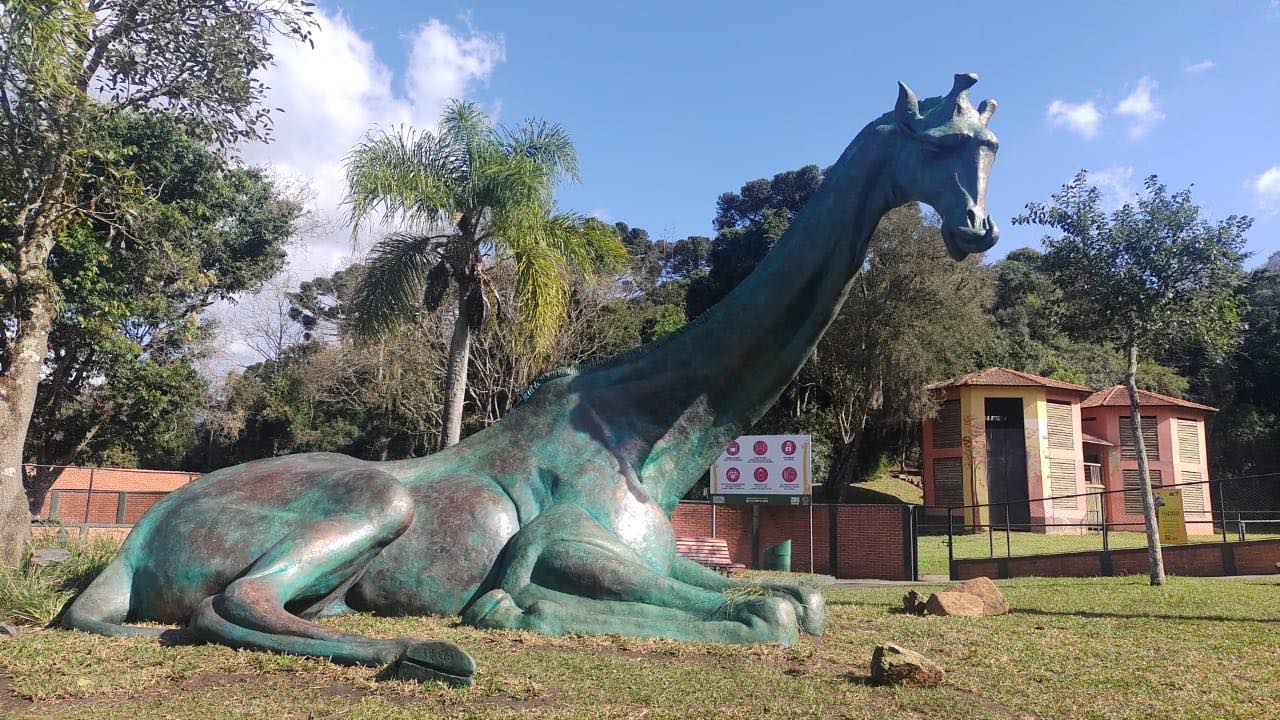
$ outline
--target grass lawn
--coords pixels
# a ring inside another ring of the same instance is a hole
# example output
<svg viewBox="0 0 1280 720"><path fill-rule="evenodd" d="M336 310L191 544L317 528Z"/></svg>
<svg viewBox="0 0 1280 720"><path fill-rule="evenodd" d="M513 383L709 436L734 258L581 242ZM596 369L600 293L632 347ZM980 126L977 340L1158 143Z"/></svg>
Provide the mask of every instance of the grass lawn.
<svg viewBox="0 0 1280 720"><path fill-rule="evenodd" d="M920 618L895 612L903 588L865 590L829 589L829 633L793 648L703 645L618 638L551 638L527 633L479 631L447 619L350 616L326 621L347 630L381 636L411 635L451 638L473 653L480 667L475 688L467 690L377 680L375 669L336 667L322 661L237 651L217 646L162 647L145 639L104 638L75 632L23 627L17 639L0 642L0 713L8 717L69 718L415 718L419 717L696 718L1175 718L1280 718L1280 587L1275 582L1173 578L1165 588L1151 588L1141 579L1022 579L1000 583L1015 611L995 619ZM949 672L945 686L924 690L886 690L865 685L872 646L892 640L930 655Z"/></svg>
<svg viewBox="0 0 1280 720"><path fill-rule="evenodd" d="M973 559L995 557L1060 553L1091 550L1102 550L1102 535L1097 532L1078 534L1054 534L1019 532L1006 533L997 528L990 536L986 533L955 535L955 558L960 559ZM947 535L921 535L918 540L919 568L921 575L948 575ZM1109 532L1109 546L1113 549L1136 548L1146 547L1145 533L1137 532L1114 532ZM1189 537L1191 543L1221 542L1221 535L1194 535ZM1250 539L1274 538L1280 535L1259 533L1250 533Z"/></svg>

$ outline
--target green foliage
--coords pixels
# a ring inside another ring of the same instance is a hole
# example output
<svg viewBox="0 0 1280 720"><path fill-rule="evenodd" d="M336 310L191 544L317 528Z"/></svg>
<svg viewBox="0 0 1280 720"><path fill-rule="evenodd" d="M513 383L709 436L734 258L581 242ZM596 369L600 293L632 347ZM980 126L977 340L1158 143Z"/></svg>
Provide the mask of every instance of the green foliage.
<svg viewBox="0 0 1280 720"><path fill-rule="evenodd" d="M1202 220L1188 189L1171 194L1153 175L1145 183L1146 195L1107 215L1100 208L1101 192L1088 184L1087 174L1082 172L1052 197L1051 204L1031 203L1015 223L1050 226L1062 234L1043 238L1047 250L1039 265L1060 290L1061 320L1066 331L1077 339L1105 343L1125 349L1135 346L1149 357L1175 344L1193 342L1218 357L1229 351L1237 340L1242 317L1240 287L1243 281L1244 234L1253 222L1247 217L1231 216L1215 224Z"/></svg>
<svg viewBox="0 0 1280 720"><path fill-rule="evenodd" d="M535 347L543 350L565 313L570 271L588 272L621 267L627 252L611 228L588 217L553 210L553 190L563 179L578 180L577 156L567 132L560 126L532 118L513 129L493 125L476 104L455 101L447 108L435 132L409 129L372 134L347 157L349 217L354 228L374 216L413 228L384 238L372 251L364 281L352 307L359 326L372 334L385 332L398 323L413 318L421 307L429 272L443 262L464 299L476 285L485 290L485 260L513 261L517 271L515 306Z"/></svg>
<svg viewBox="0 0 1280 720"><path fill-rule="evenodd" d="M46 626L54 620L68 600L88 585L115 556L119 545L107 537L87 541L47 535L32 540L28 545L18 566L0 568L0 616L4 621L20 625ZM70 551L69 559L46 567L36 565L31 562L31 552L43 548L60 548Z"/></svg>
<svg viewBox="0 0 1280 720"><path fill-rule="evenodd" d="M131 458L150 467L177 465L194 442L193 408L199 405L204 383L192 364L203 352L210 332L198 314L213 301L259 287L284 264L284 249L301 209L258 170L237 167L182 132L178 126L162 117L129 114L113 116L97 132L141 191L119 207L129 220L122 232L119 222L85 221L67 229L49 259L53 278L62 290L63 308L50 334L50 371L42 378L26 454L36 462L56 464Z"/></svg>
<svg viewBox="0 0 1280 720"><path fill-rule="evenodd" d="M1212 397L1223 409L1211 425L1209 446L1215 473L1230 475L1280 473L1280 253L1276 253L1266 263L1251 273L1245 289L1248 308L1244 316L1245 331L1241 343L1228 362L1207 377L1204 384L1217 391Z"/></svg>

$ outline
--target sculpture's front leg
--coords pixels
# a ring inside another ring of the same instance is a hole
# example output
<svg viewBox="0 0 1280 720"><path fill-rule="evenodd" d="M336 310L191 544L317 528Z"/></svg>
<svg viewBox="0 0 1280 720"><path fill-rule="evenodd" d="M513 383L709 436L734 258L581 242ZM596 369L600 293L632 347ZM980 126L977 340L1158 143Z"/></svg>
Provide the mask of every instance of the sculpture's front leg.
<svg viewBox="0 0 1280 720"><path fill-rule="evenodd" d="M802 630L811 635L821 635L824 629L826 608L825 599L820 590L791 583L758 579L740 580L728 577L691 560L677 556L672 566L671 578L698 587L723 593L733 588L763 588L775 595L791 602Z"/></svg>
<svg viewBox="0 0 1280 720"><path fill-rule="evenodd" d="M579 508L567 506L540 516L514 538L499 588L485 595L464 613L464 621L483 627L528 629L551 634L619 634L699 641L739 643L794 643L799 633L792 602L768 595L726 593L686 583L648 567L640 557Z"/></svg>

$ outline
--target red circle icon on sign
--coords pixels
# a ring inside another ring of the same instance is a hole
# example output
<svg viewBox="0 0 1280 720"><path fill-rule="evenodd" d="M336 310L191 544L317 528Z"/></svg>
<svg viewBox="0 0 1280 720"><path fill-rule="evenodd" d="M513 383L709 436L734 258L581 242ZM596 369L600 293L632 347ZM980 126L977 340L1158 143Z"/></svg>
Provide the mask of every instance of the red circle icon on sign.
<svg viewBox="0 0 1280 720"><path fill-rule="evenodd" d="M795 454L797 448L796 443L790 440L782 442L782 451L784 455L790 456Z"/></svg>
<svg viewBox="0 0 1280 720"><path fill-rule="evenodd" d="M757 440L753 445L753 451L757 456L764 455L768 452L768 446L766 442L761 440Z"/></svg>
<svg viewBox="0 0 1280 720"><path fill-rule="evenodd" d="M757 467L754 471L754 478L756 482L762 483L768 481L768 470L764 467Z"/></svg>
<svg viewBox="0 0 1280 720"><path fill-rule="evenodd" d="M732 482L737 482L740 478L740 471L736 468L731 467L726 471L725 476L727 481Z"/></svg>
<svg viewBox="0 0 1280 720"><path fill-rule="evenodd" d="M740 444L736 441L732 441L726 450L726 454L730 456L737 456L740 451Z"/></svg>
<svg viewBox="0 0 1280 720"><path fill-rule="evenodd" d="M783 480L788 483L797 481L797 471L791 467L787 467L783 469L782 474Z"/></svg>

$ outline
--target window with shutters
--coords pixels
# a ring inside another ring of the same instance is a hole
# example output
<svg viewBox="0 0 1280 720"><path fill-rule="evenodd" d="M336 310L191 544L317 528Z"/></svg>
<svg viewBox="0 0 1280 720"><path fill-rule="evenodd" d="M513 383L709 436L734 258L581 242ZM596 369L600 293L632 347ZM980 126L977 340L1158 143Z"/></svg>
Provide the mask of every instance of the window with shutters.
<svg viewBox="0 0 1280 720"><path fill-rule="evenodd" d="M1207 486L1202 484L1182 487L1181 491L1183 498L1184 513L1201 513L1206 512L1206 502ZM1180 483L1201 483L1204 478L1199 470L1181 470L1180 475Z"/></svg>
<svg viewBox="0 0 1280 720"><path fill-rule="evenodd" d="M1200 438L1200 423L1194 420L1178 419L1176 423L1179 460L1183 463L1193 465L1201 465Z"/></svg>
<svg viewBox="0 0 1280 720"><path fill-rule="evenodd" d="M961 429L960 404L959 400L951 400L943 403L933 424L932 447L936 449L958 448L961 444Z"/></svg>
<svg viewBox="0 0 1280 720"><path fill-rule="evenodd" d="M1058 497L1076 495L1078 491L1076 480L1076 469L1074 461L1068 460L1051 459L1049 462L1050 488L1053 498L1053 508L1061 510L1074 510L1078 508L1080 497Z"/></svg>
<svg viewBox="0 0 1280 720"><path fill-rule="evenodd" d="M961 459L957 457L951 458L938 458L933 461L934 499L935 505L945 507L958 507L964 505L962 471Z"/></svg>
<svg viewBox="0 0 1280 720"><path fill-rule="evenodd" d="M1160 460L1157 427L1157 419L1153 416L1141 416L1142 433L1148 460ZM1119 419L1122 459L1137 459L1130 418L1122 415Z"/></svg>
<svg viewBox="0 0 1280 720"><path fill-rule="evenodd" d="M1143 513L1142 494L1139 490L1140 486L1139 473L1138 469L1123 469L1124 495L1125 513L1141 515ZM1149 469L1151 485L1153 488L1162 485L1161 470Z"/></svg>
<svg viewBox="0 0 1280 720"><path fill-rule="evenodd" d="M1070 403L1049 401L1047 405L1048 447L1056 449L1075 450L1075 434Z"/></svg>

